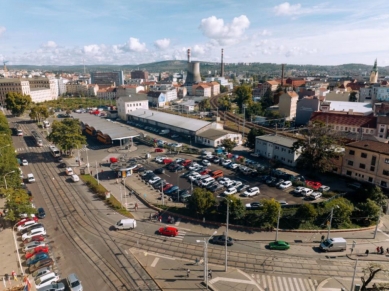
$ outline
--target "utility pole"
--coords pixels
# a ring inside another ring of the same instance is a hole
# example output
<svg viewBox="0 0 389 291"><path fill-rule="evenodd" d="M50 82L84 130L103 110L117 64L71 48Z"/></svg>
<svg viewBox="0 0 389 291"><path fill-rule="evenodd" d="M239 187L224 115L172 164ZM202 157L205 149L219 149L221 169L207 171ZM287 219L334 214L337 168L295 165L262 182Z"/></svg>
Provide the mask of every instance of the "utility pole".
<svg viewBox="0 0 389 291"><path fill-rule="evenodd" d="M245 111L247 106L245 103L243 106L244 113L243 116L243 121L242 136L242 141L244 140L245 134L245 120L246 122Z"/></svg>
<svg viewBox="0 0 389 291"><path fill-rule="evenodd" d="M278 217L277 221L276 236L275 241L278 241L278 234L279 224L281 211L281 207L279 207Z"/></svg>
<svg viewBox="0 0 389 291"><path fill-rule="evenodd" d="M382 207L380 207L380 211L377 219L375 230L373 238L374 239L376 238L377 230L378 232L378 227L380 222L380 218L382 213Z"/></svg>
<svg viewBox="0 0 389 291"><path fill-rule="evenodd" d="M330 232L332 223L334 208L334 207L331 208L330 220L328 224L328 229L327 238L328 240L330 236Z"/></svg>
<svg viewBox="0 0 389 291"><path fill-rule="evenodd" d="M227 208L226 225L225 242L225 272L227 272L228 266L228 242L228 237L229 219L229 201L230 200L226 199L227 203Z"/></svg>
<svg viewBox="0 0 389 291"><path fill-rule="evenodd" d="M353 276L351 286L350 291L354 290L354 285L356 273L358 262L358 257L355 263Z"/></svg>

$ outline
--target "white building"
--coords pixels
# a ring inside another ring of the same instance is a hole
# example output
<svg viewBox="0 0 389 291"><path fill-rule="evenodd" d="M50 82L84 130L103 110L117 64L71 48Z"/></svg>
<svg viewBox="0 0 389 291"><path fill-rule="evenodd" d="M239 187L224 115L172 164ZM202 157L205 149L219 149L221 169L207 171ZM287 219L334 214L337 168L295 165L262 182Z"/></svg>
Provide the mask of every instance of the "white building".
<svg viewBox="0 0 389 291"><path fill-rule="evenodd" d="M128 114L138 109L144 109L148 110L149 108L149 103L146 95L144 94L131 94L130 96L122 97L118 98L116 103L117 107L118 115L121 120L127 120L127 114Z"/></svg>
<svg viewBox="0 0 389 291"><path fill-rule="evenodd" d="M132 94L138 93L141 91L145 91L145 87L137 84L133 84L135 85L124 85L117 87L116 92L116 96L119 97L123 97L128 96Z"/></svg>
<svg viewBox="0 0 389 291"><path fill-rule="evenodd" d="M207 77L206 80L206 82L214 82L214 81L219 83L221 85L226 87L230 90L234 89L233 88L233 83L227 82L229 81L224 78L226 77Z"/></svg>
<svg viewBox="0 0 389 291"><path fill-rule="evenodd" d="M178 99L177 90L177 89L169 84L158 84L150 86L150 91L154 92L163 93L166 98L166 102L170 102Z"/></svg>
<svg viewBox="0 0 389 291"><path fill-rule="evenodd" d="M50 89L38 88L31 88L30 90L30 94L32 102L36 103L45 102L43 101L53 100L52 97L51 91Z"/></svg>
<svg viewBox="0 0 389 291"><path fill-rule="evenodd" d="M233 141L238 145L242 143L242 135L238 133L234 133L223 130L217 129L208 129L202 132L201 132L196 135L195 140L197 143L212 147L216 147L221 146L222 142L227 139Z"/></svg>
<svg viewBox="0 0 389 291"><path fill-rule="evenodd" d="M66 92L66 85L69 81L70 80L60 77L59 79L55 79L57 80L58 92L58 96L63 96L61 95L66 94L67 90Z"/></svg>
<svg viewBox="0 0 389 291"><path fill-rule="evenodd" d="M293 145L297 140L283 136L272 134L268 135L256 136L255 153L261 156L269 159L273 159L279 161L284 164L291 166L296 166L297 159L300 155L299 151L293 151Z"/></svg>

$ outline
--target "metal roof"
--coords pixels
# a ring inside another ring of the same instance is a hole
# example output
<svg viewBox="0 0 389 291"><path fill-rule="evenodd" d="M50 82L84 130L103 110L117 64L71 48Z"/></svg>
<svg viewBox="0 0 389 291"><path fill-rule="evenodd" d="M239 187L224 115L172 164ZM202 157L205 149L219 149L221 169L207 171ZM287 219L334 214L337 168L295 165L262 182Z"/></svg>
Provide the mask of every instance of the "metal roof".
<svg viewBox="0 0 389 291"><path fill-rule="evenodd" d="M209 139L210 140L216 140L230 133L228 132L223 130L213 129L209 129L197 134L197 136Z"/></svg>
<svg viewBox="0 0 389 291"><path fill-rule="evenodd" d="M256 139L258 139L276 144L290 148L292 148L295 141L296 143L297 139L294 139L279 135L271 134L270 134L268 135L257 136Z"/></svg>
<svg viewBox="0 0 389 291"><path fill-rule="evenodd" d="M137 117L142 118L175 127L180 128L186 129L190 131L197 131L211 124L211 122L195 119L167 113L157 111L153 111L144 109L138 109L127 114L128 115Z"/></svg>
<svg viewBox="0 0 389 291"><path fill-rule="evenodd" d="M97 131L99 131L105 134L110 136L112 140L119 140L139 136L139 133L131 128L127 125L122 123L112 121L108 121L107 119L100 117L87 113L82 113L80 114L76 114L72 115L73 118L79 120L85 125L92 127Z"/></svg>

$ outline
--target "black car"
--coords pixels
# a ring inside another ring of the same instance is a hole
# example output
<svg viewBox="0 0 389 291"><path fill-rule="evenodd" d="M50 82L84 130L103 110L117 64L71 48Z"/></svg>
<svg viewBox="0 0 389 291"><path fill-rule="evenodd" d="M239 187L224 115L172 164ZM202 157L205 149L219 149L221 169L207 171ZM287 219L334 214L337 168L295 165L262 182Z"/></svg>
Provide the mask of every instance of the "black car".
<svg viewBox="0 0 389 291"><path fill-rule="evenodd" d="M247 185L243 184L238 187L237 188L238 193L239 192L243 192L244 191L248 188L250 188L250 185Z"/></svg>
<svg viewBox="0 0 389 291"><path fill-rule="evenodd" d="M264 206L259 202L253 202L249 204L246 204L246 209L249 210L256 210L261 208L262 207Z"/></svg>
<svg viewBox="0 0 389 291"><path fill-rule="evenodd" d="M64 162L63 158L61 157L59 157L55 160L60 163Z"/></svg>
<svg viewBox="0 0 389 291"><path fill-rule="evenodd" d="M212 188L220 184L217 183L219 182L214 181L216 182L211 183L210 185L206 186L206 189L210 190Z"/></svg>
<svg viewBox="0 0 389 291"><path fill-rule="evenodd" d="M178 165L175 170L175 172L180 172L184 170L185 169L182 165Z"/></svg>
<svg viewBox="0 0 389 291"><path fill-rule="evenodd" d="M156 189L164 187L167 183L166 180L161 179L161 180L158 181L151 185Z"/></svg>
<svg viewBox="0 0 389 291"><path fill-rule="evenodd" d="M40 219L46 218L44 217L46 216L44 208L38 208L37 211L37 217Z"/></svg>
<svg viewBox="0 0 389 291"><path fill-rule="evenodd" d="M256 170L252 170L254 171L251 171L250 175L253 177L258 177L259 176L259 172Z"/></svg>
<svg viewBox="0 0 389 291"><path fill-rule="evenodd" d="M159 174L164 174L165 170L164 168L157 168L159 169L155 169L154 172L154 173Z"/></svg>
<svg viewBox="0 0 389 291"><path fill-rule="evenodd" d="M277 186L283 182L285 181L282 179L276 179L278 180L274 180L271 184L270 182L269 186L276 187Z"/></svg>
<svg viewBox="0 0 389 291"><path fill-rule="evenodd" d="M210 189L209 189L211 192L216 193L222 191L224 188L224 186L219 184L214 186Z"/></svg>
<svg viewBox="0 0 389 291"><path fill-rule="evenodd" d="M226 241L226 236L224 235L220 235L218 236L213 236L210 241L210 242L214 244L225 245ZM230 237L228 237L227 240L227 246L232 246L233 244L233 239Z"/></svg>
<svg viewBox="0 0 389 291"><path fill-rule="evenodd" d="M220 162L220 158L216 157L212 159L213 163L218 164Z"/></svg>
<svg viewBox="0 0 389 291"><path fill-rule="evenodd" d="M66 168L67 166L67 164L65 163L60 163L58 166L58 168Z"/></svg>
<svg viewBox="0 0 389 291"><path fill-rule="evenodd" d="M193 171L189 171L181 175L182 178L186 178L190 176L192 173L193 175Z"/></svg>

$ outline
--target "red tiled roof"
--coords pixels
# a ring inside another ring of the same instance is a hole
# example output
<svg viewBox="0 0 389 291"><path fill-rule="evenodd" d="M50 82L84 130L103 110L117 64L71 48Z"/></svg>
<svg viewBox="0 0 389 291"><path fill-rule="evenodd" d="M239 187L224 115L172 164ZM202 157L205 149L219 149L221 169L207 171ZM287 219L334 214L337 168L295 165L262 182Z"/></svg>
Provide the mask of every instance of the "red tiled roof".
<svg viewBox="0 0 389 291"><path fill-rule="evenodd" d="M346 145L349 147L351 147L366 150L381 153L385 154L389 154L389 144L375 141L366 140L362 140L360 141L352 142Z"/></svg>
<svg viewBox="0 0 389 291"><path fill-rule="evenodd" d="M336 113L318 112L314 112L311 117L309 121L318 121L329 124L334 125L338 125L358 127L372 128L376 128L377 118L372 115L367 116L359 115L352 115Z"/></svg>

